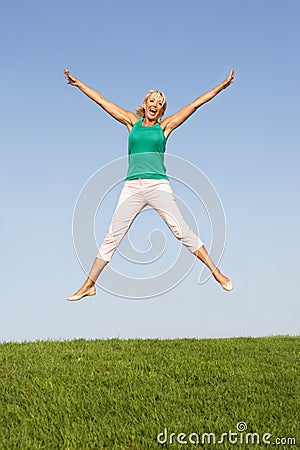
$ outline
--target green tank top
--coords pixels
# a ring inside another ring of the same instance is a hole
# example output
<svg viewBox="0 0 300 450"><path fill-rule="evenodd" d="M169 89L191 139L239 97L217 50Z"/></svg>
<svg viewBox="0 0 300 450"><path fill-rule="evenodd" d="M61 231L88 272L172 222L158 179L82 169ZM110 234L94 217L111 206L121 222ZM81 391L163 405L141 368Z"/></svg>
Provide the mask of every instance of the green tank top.
<svg viewBox="0 0 300 450"><path fill-rule="evenodd" d="M166 144L166 139L159 123L158 123L153 126L142 126L143 119L141 119L135 123L129 135L128 146L128 162L129 162L127 174L125 180L130 180L138 178L159 179L168 179L164 162L164 156Z"/></svg>

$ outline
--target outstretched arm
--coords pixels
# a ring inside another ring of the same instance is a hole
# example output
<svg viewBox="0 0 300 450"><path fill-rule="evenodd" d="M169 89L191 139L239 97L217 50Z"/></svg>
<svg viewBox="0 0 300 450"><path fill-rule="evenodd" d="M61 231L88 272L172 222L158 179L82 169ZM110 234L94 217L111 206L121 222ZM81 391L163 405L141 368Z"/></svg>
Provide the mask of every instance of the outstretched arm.
<svg viewBox="0 0 300 450"><path fill-rule="evenodd" d="M226 79L216 87L200 96L191 103L184 107L173 115L166 118L161 124L163 130L166 137L168 137L173 130L179 126L193 114L198 108L212 99L220 92L224 89L228 87L232 82L234 77L234 70L232 69Z"/></svg>
<svg viewBox="0 0 300 450"><path fill-rule="evenodd" d="M138 118L133 112L127 111L115 104L111 102L106 99L98 92L90 88L78 79L69 73L68 69L64 69L65 77L70 85L78 87L81 91L100 106L108 113L114 118L126 126L130 132L133 125L138 119Z"/></svg>

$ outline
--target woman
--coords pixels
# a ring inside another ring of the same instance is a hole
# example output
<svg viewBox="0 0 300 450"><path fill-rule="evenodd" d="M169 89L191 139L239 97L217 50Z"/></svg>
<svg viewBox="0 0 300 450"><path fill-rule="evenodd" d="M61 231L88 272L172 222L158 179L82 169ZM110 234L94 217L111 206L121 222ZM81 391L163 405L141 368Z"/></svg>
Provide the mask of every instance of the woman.
<svg viewBox="0 0 300 450"><path fill-rule="evenodd" d="M173 192L169 183L164 164L164 155L166 142L170 134L194 113L200 106L209 101L230 85L234 77L234 73L232 69L227 78L216 87L200 96L195 100L181 109L176 113L162 120L167 105L165 95L160 91L149 91L140 107L136 109L136 113L128 111L109 101L96 91L90 88L73 76L65 69L65 77L70 85L78 87L81 91L100 106L114 118L126 126L129 133L129 164L126 179L108 232L99 250L87 279L79 290L67 299L73 302L87 296L96 295L95 282L110 259L135 218L144 206L150 205L159 213L175 236L198 258L208 267L215 279L227 292L234 288L231 280L221 273L209 256L202 241L186 224L178 208Z"/></svg>

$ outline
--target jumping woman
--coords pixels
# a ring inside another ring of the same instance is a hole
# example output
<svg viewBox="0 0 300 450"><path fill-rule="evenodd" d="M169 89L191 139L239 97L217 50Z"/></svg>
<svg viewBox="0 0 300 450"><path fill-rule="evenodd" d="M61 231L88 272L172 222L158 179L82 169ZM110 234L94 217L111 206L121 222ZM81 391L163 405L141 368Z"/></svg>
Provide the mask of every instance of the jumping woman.
<svg viewBox="0 0 300 450"><path fill-rule="evenodd" d="M198 108L212 99L224 89L230 85L234 77L234 73L232 69L227 78L213 89L203 94L191 103L185 106L176 113L162 120L167 104L165 96L161 91L153 90L148 92L143 101L142 105L133 112L127 111L106 99L98 92L90 88L65 69L64 71L68 84L77 87L88 97L100 106L115 119L127 127L129 134L128 148L129 162L127 174L108 232L100 248L87 278L81 288L66 300L76 301L86 296L92 296L96 294L95 284L100 274L109 261L137 215L146 205L150 205L158 212L174 235L185 245L187 249L203 262L208 267L216 281L220 284L223 289L229 291L233 289L233 284L231 280L220 272L210 257L201 240L189 227L184 220L178 207L166 173L164 162L164 154L167 140L172 131L185 122Z"/></svg>

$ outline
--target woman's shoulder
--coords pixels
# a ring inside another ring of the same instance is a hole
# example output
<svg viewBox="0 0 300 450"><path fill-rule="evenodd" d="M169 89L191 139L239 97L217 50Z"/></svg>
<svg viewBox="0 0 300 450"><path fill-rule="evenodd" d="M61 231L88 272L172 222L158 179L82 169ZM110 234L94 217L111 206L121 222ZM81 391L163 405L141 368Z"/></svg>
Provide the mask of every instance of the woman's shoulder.
<svg viewBox="0 0 300 450"><path fill-rule="evenodd" d="M138 127L136 128L142 127L142 124L143 118L137 117L133 124L133 127Z"/></svg>
<svg viewBox="0 0 300 450"><path fill-rule="evenodd" d="M160 125L163 131L165 130L169 122L170 122L171 116L169 116L165 118L160 122Z"/></svg>
<svg viewBox="0 0 300 450"><path fill-rule="evenodd" d="M137 116L138 115L133 114L132 120L131 121L130 126L127 127L129 132L130 133L134 127L140 126L138 125L141 124L142 119Z"/></svg>

